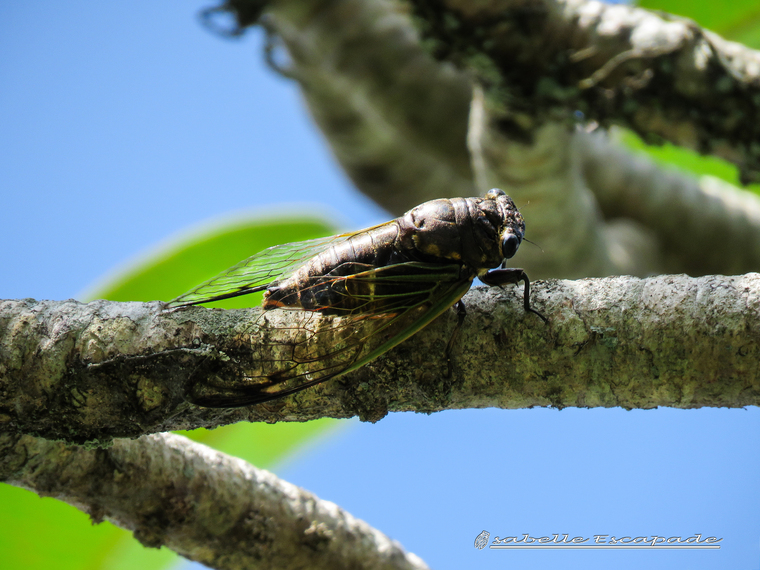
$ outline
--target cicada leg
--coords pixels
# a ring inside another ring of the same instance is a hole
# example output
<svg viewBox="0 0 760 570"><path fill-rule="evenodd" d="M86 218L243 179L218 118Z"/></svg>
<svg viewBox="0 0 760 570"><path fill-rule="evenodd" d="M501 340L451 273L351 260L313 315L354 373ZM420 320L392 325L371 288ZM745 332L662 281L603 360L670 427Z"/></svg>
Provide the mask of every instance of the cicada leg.
<svg viewBox="0 0 760 570"><path fill-rule="evenodd" d="M460 300L455 305L457 312L457 322L448 342L445 349L445 355L447 363L447 371L445 378L451 378L453 374L453 364L451 355L454 344L457 338L462 325L466 316L466 308L464 302Z"/></svg>
<svg viewBox="0 0 760 570"><path fill-rule="evenodd" d="M517 284L522 281L525 285L524 294L524 307L525 311L535 314L547 325L549 320L542 314L530 306L530 284L528 276L523 269L517 268L502 268L490 271L484 275L479 277L482 282L490 286L502 286L506 284Z"/></svg>

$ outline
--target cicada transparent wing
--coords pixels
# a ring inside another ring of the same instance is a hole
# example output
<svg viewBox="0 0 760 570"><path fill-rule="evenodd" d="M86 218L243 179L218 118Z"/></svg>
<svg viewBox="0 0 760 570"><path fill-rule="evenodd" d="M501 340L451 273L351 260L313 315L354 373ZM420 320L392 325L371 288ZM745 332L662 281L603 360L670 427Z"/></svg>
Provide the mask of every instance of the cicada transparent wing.
<svg viewBox="0 0 760 570"><path fill-rule="evenodd" d="M311 258L355 234L343 234L328 237L274 246L264 250L244 260L222 273L169 302L168 307L180 307L225 299L264 290L273 281L286 278L296 269Z"/></svg>
<svg viewBox="0 0 760 570"><path fill-rule="evenodd" d="M293 393L359 368L420 330L460 299L471 285L471 278L462 275L462 266L409 262L371 269L351 275L336 277L333 285L343 287L350 295L366 295L366 307L371 308L383 301L384 313L364 312L357 308L352 315L336 316L313 311L280 310L264 311L240 337L252 355L242 371L240 382L233 386L208 379L200 380L192 389L191 398L194 403L208 407L233 407L261 403Z"/></svg>

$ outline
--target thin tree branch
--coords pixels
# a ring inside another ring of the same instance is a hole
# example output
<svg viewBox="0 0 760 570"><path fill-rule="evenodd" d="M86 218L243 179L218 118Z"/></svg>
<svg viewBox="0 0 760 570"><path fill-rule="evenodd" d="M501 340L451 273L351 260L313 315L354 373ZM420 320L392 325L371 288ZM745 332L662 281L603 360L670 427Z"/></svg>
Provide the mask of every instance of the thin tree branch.
<svg viewBox="0 0 760 570"><path fill-rule="evenodd" d="M428 567L416 555L407 552L396 542L338 507L245 462L173 434L159 434L132 440L116 440L109 449L89 449L33 437L0 435L0 480L68 503L89 514L95 524L107 520L131 532L144 546L156 548L165 546L188 558L217 569L307 569L423 570Z"/></svg>
<svg viewBox="0 0 760 570"><path fill-rule="evenodd" d="M196 308L162 313L160 304L7 301L0 304L0 433L21 433L82 443L177 429L217 426L238 421L303 421L321 417L354 417L376 422L391 411L435 412L439 410L486 407L517 408L547 406L650 408L661 406L688 408L708 406L735 407L760 404L760 274L732 277L665 276L643 280L629 277L533 283L533 304L549 318L548 326L522 309L522 290L478 287L465 297L468 314L453 353L454 374L448 379L444 350L457 319L453 310L393 350L355 372L288 397L263 404L233 410L199 408L184 400L186 394L210 394L250 384L249 377L272 363L264 342L275 331L301 323L298 311L267 311L265 325L254 331L251 322L262 323L260 309L228 310Z"/></svg>

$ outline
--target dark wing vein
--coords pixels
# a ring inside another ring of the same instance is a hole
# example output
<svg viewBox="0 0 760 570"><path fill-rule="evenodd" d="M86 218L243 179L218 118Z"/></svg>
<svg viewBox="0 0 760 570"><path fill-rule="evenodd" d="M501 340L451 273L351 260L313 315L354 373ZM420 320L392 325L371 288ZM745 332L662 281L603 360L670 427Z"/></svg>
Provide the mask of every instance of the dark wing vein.
<svg viewBox="0 0 760 570"><path fill-rule="evenodd" d="M355 234L344 234L317 239L279 245L264 250L242 261L231 268L174 299L168 303L169 307L176 307L192 305L234 297L260 291L274 281L285 279L308 260L329 248L349 238Z"/></svg>

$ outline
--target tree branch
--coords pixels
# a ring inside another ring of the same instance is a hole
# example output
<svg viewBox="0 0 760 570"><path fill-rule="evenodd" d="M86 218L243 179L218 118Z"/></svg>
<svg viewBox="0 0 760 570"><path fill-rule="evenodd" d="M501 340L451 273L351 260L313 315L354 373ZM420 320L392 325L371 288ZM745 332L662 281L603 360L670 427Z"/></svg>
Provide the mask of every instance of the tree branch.
<svg viewBox="0 0 760 570"><path fill-rule="evenodd" d="M281 38L291 58L290 75L299 81L313 117L327 137L338 160L357 186L390 211L399 214L432 197L476 196L466 144L467 118L472 87L468 75L449 65L436 63L420 44L418 34L400 3L384 0L362 0L307 2L300 0L281 0L268 4L266 29ZM245 1L229 3L232 10L244 10Z"/></svg>
<svg viewBox="0 0 760 570"><path fill-rule="evenodd" d="M518 204L527 206L525 214L529 217L528 234L546 253L540 256L531 256L525 262L526 250L519 251L515 263L526 266L534 277L545 277L556 274L571 278L631 273L631 267L616 263L611 253L620 243L605 231L606 225L596 202L585 182L572 131L559 122L547 123L536 128L529 142L515 140L505 135L500 125L502 114L486 101L480 88L476 88L471 108L468 140L476 179L480 188L503 188ZM636 267L637 273L645 275L654 272L651 267ZM642 259L647 256L633 256Z"/></svg>
<svg viewBox="0 0 760 570"><path fill-rule="evenodd" d="M612 5L590 0L505 0L473 3L467 0L411 0L424 40L434 43L433 53L475 71L488 89L489 96L499 101L507 111L510 130L529 134L537 125L571 115L576 110L605 126L616 124L628 127L650 140L659 136L675 144L723 158L739 166L745 181L760 180L760 58L760 53L707 32L690 20L619 4Z"/></svg>
<svg viewBox="0 0 760 570"><path fill-rule="evenodd" d="M547 326L523 310L520 289L476 288L465 297L468 314L453 353L454 375L448 379L444 350L457 320L453 310L390 352L357 371L303 392L264 404L234 410L198 408L183 400L186 393L211 393L249 384L248 378L273 360L262 343L274 330L300 323L298 311L268 311L265 325L252 331L251 322L262 324L260 309L228 310L197 308L162 313L160 304L7 301L0 304L0 433L22 433L77 442L96 440L102 444L115 437L131 437L168 430L216 426L239 421L304 421L320 417L380 419L391 411L430 412L461 408L554 406L648 408L663 406L690 408L706 406L735 407L760 404L760 360L757 342L760 332L760 274L733 277L666 276L642 280L629 277L534 283L532 303L550 319Z"/></svg>
<svg viewBox="0 0 760 570"><path fill-rule="evenodd" d="M577 133L573 143L582 157L584 177L597 200L605 218L613 220L627 218L648 229L656 236L657 253L651 252L650 257L662 256L657 266L658 271L685 272L692 275L709 274L741 274L756 270L760 267L760 198L755 194L741 190L717 178L705 176L696 179L676 170L660 167L644 154L635 155L611 141L605 133Z"/></svg>
<svg viewBox="0 0 760 570"><path fill-rule="evenodd" d="M218 569L304 569L422 570L428 567L416 555L407 552L396 542L338 507L245 462L173 434L158 434L134 440L116 440L109 449L89 449L27 436L13 436L0 434L0 480L68 503L89 514L95 524L107 520L132 532L144 546L156 548L165 546L190 559Z"/></svg>

